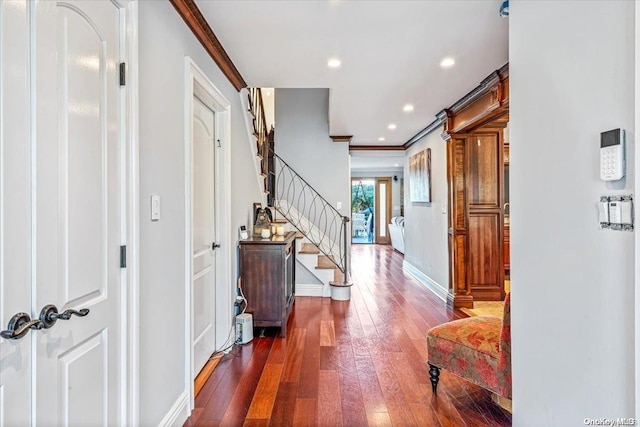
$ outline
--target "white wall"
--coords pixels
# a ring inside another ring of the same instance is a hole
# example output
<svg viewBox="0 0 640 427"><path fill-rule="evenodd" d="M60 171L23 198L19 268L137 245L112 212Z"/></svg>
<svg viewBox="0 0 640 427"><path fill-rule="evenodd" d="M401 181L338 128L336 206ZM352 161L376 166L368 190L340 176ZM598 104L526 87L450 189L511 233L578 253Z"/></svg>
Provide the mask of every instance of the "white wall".
<svg viewBox="0 0 640 427"><path fill-rule="evenodd" d="M405 174L404 181L405 196L404 200L405 224L405 261L416 268L448 292L449 274L448 247L447 232L448 224L446 211L448 206L446 166L446 143L441 136L443 129L440 127L410 147L406 152L404 167ZM431 203L414 203L410 202L409 160L411 156L427 148L431 148Z"/></svg>
<svg viewBox="0 0 640 427"><path fill-rule="evenodd" d="M599 132L621 127L627 130L628 142L627 159L634 159L634 1L564 1L544 2L511 0L510 10L511 258L512 302L513 419L515 426L583 425L584 418L634 417L634 233L599 230L596 203L601 195L634 193L634 165L632 160L627 163L627 178L617 183L605 183L599 179Z"/></svg>
<svg viewBox="0 0 640 427"><path fill-rule="evenodd" d="M252 202L261 200L254 169L238 94L193 36L169 2L139 2L140 104L140 289L140 425L158 425L184 390L185 354L183 346L185 339L185 273L184 256L185 238L184 225L185 221L184 118L184 58L189 55L231 103L231 153L232 187L231 226L234 230L241 224L250 224ZM162 209L160 222L149 221L149 198L152 193L160 195ZM238 270L235 264L231 271Z"/></svg>
<svg viewBox="0 0 640 427"><path fill-rule="evenodd" d="M295 170L335 208L338 201L342 203L341 213L349 216L350 192L348 143L334 143L329 136L328 116L329 98L329 89L275 89L275 152Z"/></svg>

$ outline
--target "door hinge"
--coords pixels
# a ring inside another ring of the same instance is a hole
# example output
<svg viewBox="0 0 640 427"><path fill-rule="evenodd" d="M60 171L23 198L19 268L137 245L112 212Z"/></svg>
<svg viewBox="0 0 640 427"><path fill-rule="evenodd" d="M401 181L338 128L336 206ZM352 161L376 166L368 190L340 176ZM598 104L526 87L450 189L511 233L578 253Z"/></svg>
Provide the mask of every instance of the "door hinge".
<svg viewBox="0 0 640 427"><path fill-rule="evenodd" d="M124 86L126 82L126 64L123 62L119 64L119 82L120 86Z"/></svg>
<svg viewBox="0 0 640 427"><path fill-rule="evenodd" d="M124 246L120 246L120 268L126 268L126 245L122 245Z"/></svg>

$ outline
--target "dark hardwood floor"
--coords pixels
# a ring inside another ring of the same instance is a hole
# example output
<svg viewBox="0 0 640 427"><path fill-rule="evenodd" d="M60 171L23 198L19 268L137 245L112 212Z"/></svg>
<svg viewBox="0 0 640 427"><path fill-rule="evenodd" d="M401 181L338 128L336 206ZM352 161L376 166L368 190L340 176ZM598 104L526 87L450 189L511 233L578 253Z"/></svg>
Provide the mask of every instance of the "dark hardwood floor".
<svg viewBox="0 0 640 427"><path fill-rule="evenodd" d="M389 246L369 245L354 245L352 260L354 286L351 301L333 301L328 298L297 297L289 323L287 339L278 337L279 328L255 329L256 336L252 343L234 347L230 353L224 356L196 399L194 411L184 426L405 426L511 426L511 416L492 402L488 392L442 370L437 398L432 395L426 360L426 333L430 327L466 315L458 311L447 310L442 302L402 270L402 256Z"/></svg>

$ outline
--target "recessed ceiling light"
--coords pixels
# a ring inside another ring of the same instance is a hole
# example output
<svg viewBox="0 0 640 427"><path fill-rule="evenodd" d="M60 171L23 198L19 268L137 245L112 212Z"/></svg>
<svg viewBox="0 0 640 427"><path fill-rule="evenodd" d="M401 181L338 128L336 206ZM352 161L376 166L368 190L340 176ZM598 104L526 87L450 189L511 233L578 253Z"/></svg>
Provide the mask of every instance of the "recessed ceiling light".
<svg viewBox="0 0 640 427"><path fill-rule="evenodd" d="M440 62L441 67L446 68L452 67L455 63L455 62L454 58L450 57L446 57Z"/></svg>
<svg viewBox="0 0 640 427"><path fill-rule="evenodd" d="M383 142L381 141L385 141L385 138L384 137L380 137L379 139L378 137L378 141Z"/></svg>
<svg viewBox="0 0 640 427"><path fill-rule="evenodd" d="M399 167L399 164L394 164L394 167Z"/></svg>
<svg viewBox="0 0 640 427"><path fill-rule="evenodd" d="M406 112L412 112L414 110L414 106L411 104L407 104L403 107L403 111Z"/></svg>
<svg viewBox="0 0 640 427"><path fill-rule="evenodd" d="M389 124L388 127L388 129L392 130L396 129L397 126L396 125L392 123L393 124Z"/></svg>
<svg viewBox="0 0 640 427"><path fill-rule="evenodd" d="M341 62L339 59L335 58L330 58L327 64L330 68L338 68L341 66Z"/></svg>

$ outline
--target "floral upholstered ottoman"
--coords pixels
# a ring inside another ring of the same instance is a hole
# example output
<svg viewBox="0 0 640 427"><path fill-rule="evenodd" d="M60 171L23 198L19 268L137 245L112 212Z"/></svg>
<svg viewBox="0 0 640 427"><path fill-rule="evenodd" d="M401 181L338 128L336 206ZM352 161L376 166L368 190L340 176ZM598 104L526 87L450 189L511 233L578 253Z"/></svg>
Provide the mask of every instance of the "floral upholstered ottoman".
<svg viewBox="0 0 640 427"><path fill-rule="evenodd" d="M437 391L440 369L445 369L501 396L511 399L511 377L510 306L510 294L506 294L503 319L490 316L479 316L456 320L435 327L429 330L427 340L429 369L433 392Z"/></svg>

